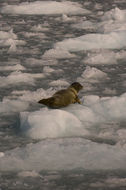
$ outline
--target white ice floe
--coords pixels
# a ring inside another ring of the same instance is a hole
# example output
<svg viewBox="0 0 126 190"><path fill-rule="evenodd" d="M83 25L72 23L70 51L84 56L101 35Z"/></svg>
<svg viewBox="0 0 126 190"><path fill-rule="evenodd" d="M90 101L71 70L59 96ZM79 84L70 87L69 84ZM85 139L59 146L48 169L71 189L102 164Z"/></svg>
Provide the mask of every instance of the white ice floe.
<svg viewBox="0 0 126 190"><path fill-rule="evenodd" d="M101 79L103 82L106 78L107 80L107 74L100 70L94 67L87 66L85 70L82 74L80 78L79 76L77 79L77 81L82 83L87 82L92 83L101 82Z"/></svg>
<svg viewBox="0 0 126 190"><path fill-rule="evenodd" d="M83 131L84 135L86 133L84 129L80 127L81 125L81 123L77 117L70 113L66 111L62 110L49 110L45 108L41 111L37 111L30 114L26 112L21 113L20 117L21 121L21 130L23 130L29 136L30 136L35 139L50 138L55 138L65 136L63 137L81 135Z"/></svg>
<svg viewBox="0 0 126 190"><path fill-rule="evenodd" d="M7 77L3 76L5 77L0 77L0 87L2 87L10 85L15 85L19 83L24 83L32 85L36 84L35 83L35 79L39 78L43 78L44 76L44 74L40 73L33 74L29 73L24 73L20 71L15 71L13 72L9 75Z"/></svg>
<svg viewBox="0 0 126 190"><path fill-rule="evenodd" d="M0 152L0 158L4 156L4 153L2 152Z"/></svg>
<svg viewBox="0 0 126 190"><path fill-rule="evenodd" d="M72 27L79 29L85 29L96 30L97 28L97 24L87 20L85 21L83 21L79 23L75 24L72 25Z"/></svg>
<svg viewBox="0 0 126 190"><path fill-rule="evenodd" d="M106 12L102 18L102 20L112 20L110 19L115 20L120 22L121 21L125 21L126 19L126 10L122 10L116 7L117 8L111 9L111 10Z"/></svg>
<svg viewBox="0 0 126 190"><path fill-rule="evenodd" d="M61 18L62 21L65 22L71 22L69 23L74 22L77 20L75 18L67 16L67 14L63 14Z"/></svg>
<svg viewBox="0 0 126 190"><path fill-rule="evenodd" d="M7 71L14 71L25 70L25 67L19 64L15 64L17 65L5 66L0 66L0 70Z"/></svg>
<svg viewBox="0 0 126 190"><path fill-rule="evenodd" d="M15 46L20 45L25 45L25 41L21 40L19 40L17 39L17 35L15 34L14 33L12 28L9 32L1 31L0 32L0 46L2 47L9 46L9 52L13 52L17 50L17 47Z"/></svg>
<svg viewBox="0 0 126 190"><path fill-rule="evenodd" d="M94 31L100 32L101 33L96 33L88 34L75 38L69 38L55 44L54 48L56 49L58 48L62 50L66 50L70 52L75 52L84 50L111 49L109 50L125 48L126 46L126 11L124 10L120 10L119 8L115 8L111 10L106 12L102 17L101 15L101 21L97 23L94 23L90 21L81 21L80 23L72 25L72 27L83 29L90 29ZM109 52L108 57L107 56L104 60L104 54L98 56L101 56L101 62L108 62L107 58L108 59L111 59L112 63L112 54L111 56ZM100 57L94 57L97 61ZM114 55L113 57L114 62L116 62Z"/></svg>
<svg viewBox="0 0 126 190"><path fill-rule="evenodd" d="M17 39L17 35L13 33L13 32L12 28L9 32L1 31L0 32L0 40L13 39Z"/></svg>
<svg viewBox="0 0 126 190"><path fill-rule="evenodd" d="M107 33L119 31L121 32L122 31L126 31L126 11L124 10L122 10L116 7L117 8L115 8L111 10L106 12L101 18L101 22L98 23L97 26L99 32Z"/></svg>
<svg viewBox="0 0 126 190"><path fill-rule="evenodd" d="M125 187L126 185L126 178L113 177L109 177L109 178L103 180L99 180L101 181L95 183L91 183L90 185L91 189L92 187L97 188L105 188L103 187L108 188L116 188Z"/></svg>
<svg viewBox="0 0 126 190"><path fill-rule="evenodd" d="M18 100L12 100L6 99L1 102L0 103L0 113L5 113L20 112L22 110L23 111L27 109L29 105L29 103L24 101Z"/></svg>
<svg viewBox="0 0 126 190"><path fill-rule="evenodd" d="M30 29L37 32L44 32L49 31L49 28L48 28L43 25L39 25L41 24L34 26Z"/></svg>
<svg viewBox="0 0 126 190"><path fill-rule="evenodd" d="M43 39L46 39L47 37L44 33L36 32L24 32L23 34L26 38L35 37Z"/></svg>
<svg viewBox="0 0 126 190"><path fill-rule="evenodd" d="M43 69L43 73L45 73L49 74L50 73L55 72L55 70L49 66L44 66Z"/></svg>
<svg viewBox="0 0 126 190"><path fill-rule="evenodd" d="M49 83L50 86L61 86L59 87L63 86L61 87L65 86L65 87L70 85L67 81L62 79L57 79L59 80L55 80Z"/></svg>
<svg viewBox="0 0 126 190"><path fill-rule="evenodd" d="M26 65L32 67L30 66L34 67L39 66L44 66L57 65L58 63L59 62L55 59L52 60L51 58L49 59L39 59L31 58L27 58L25 62Z"/></svg>
<svg viewBox="0 0 126 190"><path fill-rule="evenodd" d="M21 112L20 116L21 128L22 132L26 135L32 138L39 139L46 139L42 141L34 143L29 144L25 147L21 147L10 150L4 152L0 158L0 171L11 171L24 170L29 171L36 170L34 171L48 170L65 170L78 168L91 169L89 170L100 169L122 169L126 168L125 161L126 156L126 152L125 129L119 129L118 123L122 121L126 121L126 94L123 94L120 96L101 98L97 96L86 96L81 99L83 105L70 105L69 107L61 109L54 109L42 108L38 111L30 112ZM90 140L86 140L85 137L92 137L109 140L113 139L115 137L118 142L117 145L110 145L103 143L97 143ZM21 176L32 176L32 174L28 173L20 173ZM60 137L72 137L70 138L59 138ZM57 138L59 139L48 139L49 138ZM17 107L14 109L17 111ZM79 138L80 136L85 138ZM19 108L21 105L21 101L20 103ZM120 145L118 144L124 142ZM18 105L18 102L15 103ZM24 106L21 108L24 109Z"/></svg>
<svg viewBox="0 0 126 190"><path fill-rule="evenodd" d="M99 98L98 96L86 96L81 99L82 103L82 105L74 104L66 108L58 110L49 110L48 108L44 108L39 111L37 111L29 113L30 112L21 113L21 128L25 134L33 138L39 138L41 139L50 137L54 138L56 137L77 136L81 136L90 135L90 130L92 127L92 135L93 133L93 129L95 126L100 127L99 132L99 136L102 137L104 131L104 136L106 133L108 138L107 130L109 132L110 136L115 137L117 134L117 130L115 126L115 132L113 132L109 129L113 129L113 125L112 128L110 127L112 122L117 122L126 120L126 94L124 94L119 97L114 96L114 97ZM89 130L87 133L87 129ZM96 135L95 133L94 131L94 135Z"/></svg>
<svg viewBox="0 0 126 190"><path fill-rule="evenodd" d="M125 169L126 167L125 162L126 152L118 147L109 145L91 142L91 141L79 138L75 139L70 138L68 139L59 139L42 141L34 144L29 144L25 147L21 147L10 150L5 152L3 157L0 158L0 171L17 171L26 170L24 171L31 170L39 171L46 170L66 170L80 168L88 169L92 170L97 169L110 169Z"/></svg>
<svg viewBox="0 0 126 190"><path fill-rule="evenodd" d="M114 53L113 51L103 50L105 51L98 50L100 51L90 52L88 53L86 58L85 58L83 62L86 64L93 65L98 65L105 64L109 65L113 64L117 64L117 56L115 56L119 53Z"/></svg>
<svg viewBox="0 0 126 190"><path fill-rule="evenodd" d="M117 31L121 31L126 30L126 11L124 10L122 10L116 7L117 8L111 9L112 10L105 12L103 15L103 12L98 12L98 16L100 16L100 22L93 22L86 20L88 21L80 21L79 23L75 24L74 24L71 26L79 29L89 29L93 31L96 31L102 33L108 33Z"/></svg>
<svg viewBox="0 0 126 190"><path fill-rule="evenodd" d="M126 51L124 50L123 50L116 52L109 50L96 50L94 51L90 51L87 55L87 56L83 61L83 63L91 65L111 65L116 64L120 61L118 60L125 60L126 58Z"/></svg>
<svg viewBox="0 0 126 190"><path fill-rule="evenodd" d="M18 176L21 177L40 177L39 173L37 173L37 172L33 170L34 171L22 171L18 173Z"/></svg>
<svg viewBox="0 0 126 190"><path fill-rule="evenodd" d="M33 91L13 91L12 94L15 95L21 95L18 97L19 99L20 100L31 102L38 102L40 99L52 96L56 91L56 89L50 88L46 90L45 90L42 88L38 89L37 90L32 92Z"/></svg>
<svg viewBox="0 0 126 190"><path fill-rule="evenodd" d="M87 10L82 8L82 6L78 3L73 2L69 1L64 1L60 2L54 1L35 1L37 2L23 3L22 3L18 5L7 5L3 7L2 8L1 12L3 13L10 14L40 14L47 15L52 14L50 15L57 14L88 14L91 12Z"/></svg>
<svg viewBox="0 0 126 190"><path fill-rule="evenodd" d="M60 49L60 51L65 50L72 52L75 52L84 50L101 49L120 49L126 47L126 31L122 31L118 32L113 32L106 34L98 34L92 33L94 34L88 34L75 38L66 39L62 41L55 44L55 50Z"/></svg>
<svg viewBox="0 0 126 190"><path fill-rule="evenodd" d="M75 56L75 55L66 50L57 48L56 49L52 49L45 51L44 55L41 57L44 59L48 58L52 59L50 58L57 59L64 59L68 58L66 59L70 58L74 58Z"/></svg>

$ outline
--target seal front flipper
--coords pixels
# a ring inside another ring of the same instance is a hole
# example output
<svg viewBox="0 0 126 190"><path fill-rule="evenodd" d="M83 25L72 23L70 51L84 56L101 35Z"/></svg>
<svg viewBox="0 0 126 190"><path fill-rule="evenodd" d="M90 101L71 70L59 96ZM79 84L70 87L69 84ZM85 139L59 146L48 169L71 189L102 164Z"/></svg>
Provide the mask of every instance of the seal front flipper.
<svg viewBox="0 0 126 190"><path fill-rule="evenodd" d="M74 103L78 103L81 104L81 102L79 98L77 97L79 96L76 96L75 101Z"/></svg>

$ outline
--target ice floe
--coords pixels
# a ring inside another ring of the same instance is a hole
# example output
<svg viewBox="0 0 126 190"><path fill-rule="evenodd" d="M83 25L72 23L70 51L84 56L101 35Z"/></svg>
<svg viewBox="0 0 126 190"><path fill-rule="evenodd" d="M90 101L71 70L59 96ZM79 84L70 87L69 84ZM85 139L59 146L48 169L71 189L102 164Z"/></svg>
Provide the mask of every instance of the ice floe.
<svg viewBox="0 0 126 190"><path fill-rule="evenodd" d="M81 123L77 117L70 113L66 111L62 110L49 110L45 109L42 111L37 111L30 114L26 112L21 113L20 117L21 119L21 130L22 130L29 136L36 139L51 138L55 138L65 136L63 137L81 135L83 130L84 135L86 133L84 129L79 127L81 126Z"/></svg>
<svg viewBox="0 0 126 190"><path fill-rule="evenodd" d="M29 105L29 103L24 101L18 100L12 100L6 99L1 102L0 103L0 113L5 113L20 112L22 109L22 111L27 109Z"/></svg>
<svg viewBox="0 0 126 190"><path fill-rule="evenodd" d="M101 82L101 79L103 82L106 78L107 80L107 74L100 70L94 67L87 66L85 70L82 74L80 78L79 76L77 79L78 82L85 83L85 82L94 83Z"/></svg>
<svg viewBox="0 0 126 190"><path fill-rule="evenodd" d="M125 50L123 50L116 52L109 50L94 50L96 51L92 51L88 52L87 56L86 57L83 61L84 64L95 65L111 65L116 64L121 60L125 60L126 56L126 54Z"/></svg>
<svg viewBox="0 0 126 190"><path fill-rule="evenodd" d="M59 139L42 141L34 144L29 144L25 147L21 147L10 150L5 152L3 157L0 158L0 171L17 171L26 170L24 171L31 170L39 171L44 170L67 170L79 168L94 170L95 169L125 169L126 167L125 162L126 152L118 147L104 144L100 144L92 142L91 141L80 138L74 139L70 138L68 139Z"/></svg>
<svg viewBox="0 0 126 190"><path fill-rule="evenodd" d="M0 107L3 112L21 111L20 116L20 126L23 134L34 139L47 139L42 141L26 145L26 147L20 147L4 152L0 158L0 170L5 171L25 170L27 171L31 170L40 171L45 169L54 170L60 170L65 169L65 170L78 168L91 169L124 169L125 167L126 148L125 133L126 133L125 128L119 129L119 122L126 120L126 93L119 96L101 98L95 95L81 97L82 105L77 104L68 106L68 107L61 109L54 109L42 108L37 111L23 111L30 105L25 102L31 97L32 101L44 96L49 96L55 92L50 88L49 90L45 91L39 88L37 92L23 91L20 92L16 91L12 94L22 94L20 100L16 101L4 100ZM105 141L115 139L118 143L115 145L110 145L103 143L97 143L92 140L98 139ZM37 175L33 172L29 173L20 173L19 175L24 177L28 176ZM72 137L70 138L63 138L65 137ZM93 139L89 140L85 138Z"/></svg>
<svg viewBox="0 0 126 190"><path fill-rule="evenodd" d="M65 86L69 86L70 85L67 81L62 79L57 79L59 80L55 80L49 83L50 86L61 86L59 87L63 86L61 87Z"/></svg>
<svg viewBox="0 0 126 190"><path fill-rule="evenodd" d="M16 33L15 35L12 29L8 32L2 31L0 31L0 45L1 47L5 47L8 46L9 48L8 52L11 52L9 53L14 52L17 50L17 45L20 46L21 45L25 45L26 42L22 40L18 40Z"/></svg>
<svg viewBox="0 0 126 190"><path fill-rule="evenodd" d="M48 29L46 25L46 27L43 25L39 25L41 24L34 26L30 29L37 32L44 32L49 31L49 27Z"/></svg>
<svg viewBox="0 0 126 190"><path fill-rule="evenodd" d="M82 105L76 104L75 106L74 104L69 106L68 108L64 108L59 110L50 110L47 108L43 108L39 111L31 112L27 112L21 113L21 128L26 134L27 135L33 138L39 138L41 139L50 137L54 138L56 137L77 136L81 136L90 135L90 129L95 126L100 127L101 129L99 133L100 137L103 136L103 130L104 132L104 136L107 131L105 131L105 127L108 130L111 137L115 137L117 134L116 123L114 131L115 129L114 135L112 131L111 133L110 127L113 121L114 122L125 121L126 115L126 110L125 106L126 94L123 94L119 97L115 97L117 96L111 97L101 98L98 96L85 96L81 99L82 103ZM87 133L87 129L89 130Z"/></svg>
<svg viewBox="0 0 126 190"><path fill-rule="evenodd" d="M0 70L7 71L20 71L18 70L22 71L20 70L25 70L25 67L19 64L14 64L16 65L4 66L0 66Z"/></svg>
<svg viewBox="0 0 126 190"><path fill-rule="evenodd" d="M51 60L51 58L55 59L59 59L74 58L75 56L75 55L66 50L58 48L54 49L52 49L45 51L44 55L41 57L45 59L48 58L50 58Z"/></svg>
<svg viewBox="0 0 126 190"><path fill-rule="evenodd" d="M35 79L39 78L43 78L44 76L44 74L40 73L33 74L29 73L24 73L20 71L15 71L11 73L9 73L11 74L6 77L5 76L1 77L0 78L0 87L2 87L10 85L15 85L19 83L24 83L32 85L36 84L35 83Z"/></svg>
<svg viewBox="0 0 126 190"><path fill-rule="evenodd" d="M67 1L58 2L56 1L35 1L37 2L23 3L22 3L18 5L7 5L3 7L2 8L1 12L3 13L10 14L38 14L36 15L41 14L47 15L52 14L50 15L57 14L88 14L91 12L87 10L82 8L82 6L78 3Z"/></svg>
<svg viewBox="0 0 126 190"><path fill-rule="evenodd" d="M27 58L25 62L26 65L31 67L42 66L46 66L57 65L58 63L59 62L55 59L52 60L51 58L49 59L39 59L31 58Z"/></svg>
<svg viewBox="0 0 126 190"><path fill-rule="evenodd" d="M101 49L120 49L126 47L126 31L121 31L119 32L111 32L107 34L87 34L76 38L66 39L61 42L56 43L55 45L55 49L57 49L57 48L62 50L66 50L72 52L80 51L84 50Z"/></svg>
<svg viewBox="0 0 126 190"><path fill-rule="evenodd" d="M105 50L103 51L104 50L100 51L90 52L86 55L88 56L84 59L84 63L86 64L93 65L100 65L105 64L103 65L107 64L109 65L113 64L117 64L117 62L116 53L115 53L112 51Z"/></svg>

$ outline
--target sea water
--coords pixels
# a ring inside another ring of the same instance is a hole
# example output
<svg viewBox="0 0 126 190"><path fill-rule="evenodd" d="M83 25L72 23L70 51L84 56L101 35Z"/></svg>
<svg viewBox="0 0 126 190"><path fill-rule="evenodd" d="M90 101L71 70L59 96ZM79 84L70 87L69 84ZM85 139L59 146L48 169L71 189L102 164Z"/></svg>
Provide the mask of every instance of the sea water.
<svg viewBox="0 0 126 190"><path fill-rule="evenodd" d="M93 190L97 189L102 190L122 190L126 188L126 95L125 87L126 87L126 21L126 4L124 0L100 1L34 1L6 0L0 2L0 189L27 190L39 189L46 190L54 189L60 190L67 189L82 190L86 189ZM71 83L77 81L84 85L79 95L82 104L74 104L61 109L50 109L37 103L39 99L49 97L58 90L68 87Z"/></svg>

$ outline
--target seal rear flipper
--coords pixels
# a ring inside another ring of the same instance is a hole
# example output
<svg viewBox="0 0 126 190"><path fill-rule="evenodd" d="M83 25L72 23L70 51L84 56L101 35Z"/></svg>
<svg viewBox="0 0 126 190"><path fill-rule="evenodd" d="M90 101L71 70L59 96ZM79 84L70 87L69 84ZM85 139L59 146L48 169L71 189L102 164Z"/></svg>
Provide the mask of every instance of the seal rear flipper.
<svg viewBox="0 0 126 190"><path fill-rule="evenodd" d="M50 107L52 107L52 105L54 102L54 97L52 97L45 99L40 99L42 100L38 101L38 103L46 105Z"/></svg>

